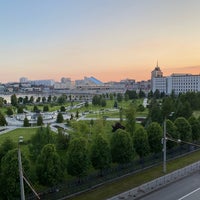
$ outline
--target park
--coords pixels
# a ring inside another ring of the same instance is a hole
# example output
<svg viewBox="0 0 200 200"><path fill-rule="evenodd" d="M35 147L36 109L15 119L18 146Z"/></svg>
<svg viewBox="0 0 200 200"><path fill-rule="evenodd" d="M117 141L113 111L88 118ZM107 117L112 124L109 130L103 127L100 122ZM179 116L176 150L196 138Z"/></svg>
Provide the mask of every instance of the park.
<svg viewBox="0 0 200 200"><path fill-rule="evenodd" d="M17 118L18 115L17 110L23 105L3 105L2 108L6 121L9 121L10 125L6 124L1 126L3 134L0 135L1 174L7 188L3 193L7 196L11 193L8 186L9 178L4 176L10 173L10 166L5 163L11 162L15 162L17 158L16 149L19 136L23 136L23 141L20 145L22 153L22 162L24 170L38 192L44 199L57 199L66 196L76 199L83 198L74 194L96 188L90 193L84 193L83 197L95 192L108 196L103 196L99 195L99 199L105 199L132 188L151 179L161 176L163 172L160 165L162 161L162 147L161 140L163 137L163 122L165 117L167 117L166 122L167 130L173 138L180 138L184 141L198 143L200 136L198 131L199 123L199 107L198 103L190 102L195 100L199 102L199 96L196 94L194 99L188 99L189 94L180 95L179 97L163 96L157 94L133 98L130 93L123 96L115 94L111 96L96 96L89 102L71 102L66 100L60 104L49 102L44 102L40 104L27 103L23 108L25 112L19 114L22 118ZM173 159L167 165L168 172L172 171L179 168L196 161L198 153L198 148L186 145L171 143L167 141L167 158ZM12 193L19 197L19 186L18 168L17 163L13 164L15 173L12 174L13 184L16 188ZM31 115L33 113L42 116L42 124L37 124L37 119L31 123ZM14 129L5 133L4 132L7 127L13 126L12 121L13 118L21 122ZM25 189L26 195L31 199L33 195L29 189ZM54 113L54 118L50 117L54 121L49 122L45 115L50 116L50 113ZM142 117L146 120L136 124L136 117ZM193 152L190 159L183 160L187 154ZM12 115L8 115L8 111L11 107L14 112ZM24 120L28 117L28 126L25 127ZM144 98L148 103L148 107L143 106ZM61 121L58 121L58 116L60 112L62 114ZM34 106L37 106L37 112L34 112ZM174 160L177 156L180 161ZM173 111L173 116L168 115ZM148 172L148 176L142 175Z"/></svg>

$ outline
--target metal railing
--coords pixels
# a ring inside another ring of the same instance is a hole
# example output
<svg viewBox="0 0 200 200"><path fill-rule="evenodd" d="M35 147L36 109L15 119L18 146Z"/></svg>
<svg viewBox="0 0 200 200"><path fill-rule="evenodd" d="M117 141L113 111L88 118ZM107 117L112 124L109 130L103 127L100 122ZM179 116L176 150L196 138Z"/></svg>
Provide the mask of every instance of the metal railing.
<svg viewBox="0 0 200 200"><path fill-rule="evenodd" d="M146 195L151 192L167 185L173 182L190 175L200 170L200 161L199 161L195 163L178 170L158 178L146 183L139 186L130 190L120 194L108 199L109 200L130 199L132 199L132 200L140 198L145 195Z"/></svg>

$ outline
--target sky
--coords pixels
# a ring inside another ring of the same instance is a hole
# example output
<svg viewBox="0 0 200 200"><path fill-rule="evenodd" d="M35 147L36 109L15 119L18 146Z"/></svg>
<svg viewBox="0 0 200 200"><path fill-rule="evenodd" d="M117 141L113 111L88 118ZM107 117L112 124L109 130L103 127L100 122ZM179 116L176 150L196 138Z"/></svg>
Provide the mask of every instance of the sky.
<svg viewBox="0 0 200 200"><path fill-rule="evenodd" d="M82 79L86 76L88 77L93 76L102 81L119 81L127 78L134 79L137 81L150 79L151 71L155 68L157 61L165 76L175 73L183 73L200 74L200 0L27 0L0 0L0 82L19 81L19 77L26 77L30 80L43 79L53 79L60 82L61 77L68 77L73 80Z"/></svg>

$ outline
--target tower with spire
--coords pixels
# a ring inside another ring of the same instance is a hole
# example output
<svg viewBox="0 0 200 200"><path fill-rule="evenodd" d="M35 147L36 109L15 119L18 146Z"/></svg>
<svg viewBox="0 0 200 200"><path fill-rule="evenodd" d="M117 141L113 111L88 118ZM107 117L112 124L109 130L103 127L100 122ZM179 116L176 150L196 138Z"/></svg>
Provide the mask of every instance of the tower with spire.
<svg viewBox="0 0 200 200"><path fill-rule="evenodd" d="M155 68L151 73L151 79L154 78L163 77L163 73L158 65L158 61L157 60L157 64Z"/></svg>

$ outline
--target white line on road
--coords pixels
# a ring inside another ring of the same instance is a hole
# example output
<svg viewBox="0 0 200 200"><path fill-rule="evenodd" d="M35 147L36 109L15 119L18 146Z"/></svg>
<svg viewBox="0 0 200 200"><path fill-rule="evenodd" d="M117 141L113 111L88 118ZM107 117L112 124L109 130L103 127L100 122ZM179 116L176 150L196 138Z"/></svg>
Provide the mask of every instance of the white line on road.
<svg viewBox="0 0 200 200"><path fill-rule="evenodd" d="M177 200L182 200L194 193L198 191L199 189L200 191L200 188L197 188L197 189L193 191L182 197Z"/></svg>

